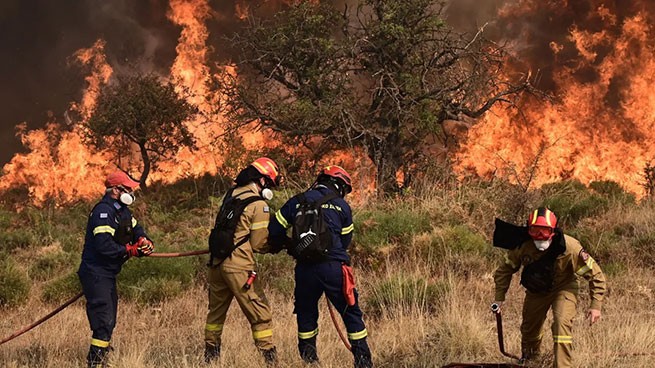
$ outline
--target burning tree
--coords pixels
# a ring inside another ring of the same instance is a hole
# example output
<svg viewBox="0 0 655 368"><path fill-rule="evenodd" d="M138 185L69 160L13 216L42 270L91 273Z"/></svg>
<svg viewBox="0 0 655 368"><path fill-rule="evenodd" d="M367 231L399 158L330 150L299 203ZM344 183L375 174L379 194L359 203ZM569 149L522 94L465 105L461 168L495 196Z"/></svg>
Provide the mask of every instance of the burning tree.
<svg viewBox="0 0 655 368"><path fill-rule="evenodd" d="M175 153L182 147L195 148L195 140L184 123L198 115L198 109L176 93L176 87L170 82L163 82L155 75L138 75L130 77L119 78L115 84L109 84L102 89L95 110L86 123L87 130L86 135L87 141L99 149L107 149L115 154L118 160L131 154L133 144L138 146L143 164L140 180L143 187L152 168L153 170L160 159Z"/></svg>
<svg viewBox="0 0 655 368"><path fill-rule="evenodd" d="M502 47L487 41L482 37L483 29L473 35L460 34L449 28L442 20L443 3L435 0L364 0L353 12L347 8L343 13L328 5L303 2L278 13L270 20L252 17L242 31L235 35L232 42L240 54L238 79L223 77L219 81L228 101L229 114L235 122L256 121L278 133L286 143L308 147L319 158L330 150L357 147L362 148L377 167L377 187L383 191L398 191L397 174L402 171L406 186L414 173L422 168L421 163L431 159L428 145L437 141L445 145L444 121L465 117L478 118L499 101L510 102L509 98L530 87L522 76L513 84L503 76L502 68L506 58Z"/></svg>

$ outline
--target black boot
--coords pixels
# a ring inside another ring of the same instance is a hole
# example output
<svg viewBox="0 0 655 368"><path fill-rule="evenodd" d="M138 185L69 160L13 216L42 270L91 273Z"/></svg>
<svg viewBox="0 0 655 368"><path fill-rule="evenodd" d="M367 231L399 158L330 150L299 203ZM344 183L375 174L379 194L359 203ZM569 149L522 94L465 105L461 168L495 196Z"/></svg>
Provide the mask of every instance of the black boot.
<svg viewBox="0 0 655 368"><path fill-rule="evenodd" d="M354 368L373 368L373 364L370 350L367 343L366 338L356 340L350 340L351 346L351 350L354 357Z"/></svg>
<svg viewBox="0 0 655 368"><path fill-rule="evenodd" d="M308 339L299 339L298 347L300 355L304 362L309 363L317 363L319 360L317 355L316 340L316 336Z"/></svg>
<svg viewBox="0 0 655 368"><path fill-rule="evenodd" d="M220 355L220 342L215 344L207 343L206 341L205 346L204 357L205 363L210 363L219 359Z"/></svg>
<svg viewBox="0 0 655 368"><path fill-rule="evenodd" d="M261 352L264 358L267 365L269 366L273 366L277 365L278 361L277 356L277 352L275 347L272 348L267 350L261 350Z"/></svg>
<svg viewBox="0 0 655 368"><path fill-rule="evenodd" d="M108 357L109 347L100 347L92 345L91 344L87 357L88 368L108 368Z"/></svg>

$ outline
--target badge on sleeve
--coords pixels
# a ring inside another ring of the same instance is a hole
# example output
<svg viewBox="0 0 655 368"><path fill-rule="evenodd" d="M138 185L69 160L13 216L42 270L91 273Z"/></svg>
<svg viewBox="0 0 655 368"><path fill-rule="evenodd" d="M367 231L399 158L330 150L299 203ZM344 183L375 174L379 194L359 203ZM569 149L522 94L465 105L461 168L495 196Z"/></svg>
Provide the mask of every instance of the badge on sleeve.
<svg viewBox="0 0 655 368"><path fill-rule="evenodd" d="M582 249L579 254L580 258L585 262L589 259L590 256L589 255L584 249Z"/></svg>
<svg viewBox="0 0 655 368"><path fill-rule="evenodd" d="M264 206L263 208L263 212L265 213L269 213L270 212L270 208L268 206Z"/></svg>
<svg viewBox="0 0 655 368"><path fill-rule="evenodd" d="M101 219L105 219L108 218L108 213L100 213L99 216Z"/></svg>

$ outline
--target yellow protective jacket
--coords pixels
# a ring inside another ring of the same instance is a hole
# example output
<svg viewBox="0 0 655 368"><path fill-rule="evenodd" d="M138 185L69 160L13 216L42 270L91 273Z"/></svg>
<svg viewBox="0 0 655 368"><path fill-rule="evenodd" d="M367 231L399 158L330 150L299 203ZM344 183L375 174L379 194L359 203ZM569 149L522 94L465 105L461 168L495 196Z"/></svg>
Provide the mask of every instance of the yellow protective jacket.
<svg viewBox="0 0 655 368"><path fill-rule="evenodd" d="M588 281L591 299L591 309L601 310L603 298L607 291L605 277L600 267L583 248L577 239L564 234L566 247L564 253L559 255L555 262L555 273L553 283L553 291L570 290L577 294L579 288L578 277L583 277ZM507 252L505 258L494 274L495 288L495 301L504 301L506 292L509 288L513 274L521 268L539 259L545 252L539 251L532 240L528 240L518 247Z"/></svg>
<svg viewBox="0 0 655 368"><path fill-rule="evenodd" d="M234 239L234 244L236 244L244 238L249 237L247 241L233 251L230 256L223 261L220 266L223 271L248 271L255 270L255 262L254 253L267 253L270 248L267 242L268 234L268 226L270 218L269 207L263 199L260 201L256 201L248 205L245 209L235 230ZM260 196L259 189L256 184L251 183L245 186L235 188L232 195L238 196L243 199L255 196Z"/></svg>

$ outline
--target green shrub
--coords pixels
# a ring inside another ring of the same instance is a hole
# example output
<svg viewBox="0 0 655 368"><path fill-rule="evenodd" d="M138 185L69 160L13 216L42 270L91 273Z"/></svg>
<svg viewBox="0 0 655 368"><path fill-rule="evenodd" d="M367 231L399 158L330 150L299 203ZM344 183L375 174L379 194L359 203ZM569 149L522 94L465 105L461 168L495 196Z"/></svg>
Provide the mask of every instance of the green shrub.
<svg viewBox="0 0 655 368"><path fill-rule="evenodd" d="M546 197L542 204L549 208L557 214L560 225L566 224L573 225L577 224L583 218L590 217L607 210L609 206L609 200L598 194L591 191L579 181L575 180L571 180L544 185L542 189Z"/></svg>
<svg viewBox="0 0 655 368"><path fill-rule="evenodd" d="M600 195L615 202L626 204L636 204L636 198L634 194L626 192L619 184L613 181L607 180L601 181L594 181L589 184L589 188L591 189Z"/></svg>
<svg viewBox="0 0 655 368"><path fill-rule="evenodd" d="M0 261L0 306L15 306L23 304L27 299L30 288L30 281L26 271L17 266L13 259L5 254L6 255L0 255L5 260Z"/></svg>
<svg viewBox="0 0 655 368"><path fill-rule="evenodd" d="M191 285L197 272L195 256L178 258L165 259L159 258L140 258L130 259L124 266L118 277L118 288L121 296L139 303L150 303L162 301L180 294L183 289ZM159 250L158 251L164 252L167 250Z"/></svg>
<svg viewBox="0 0 655 368"><path fill-rule="evenodd" d="M432 312L436 310L443 299L450 291L450 285L444 282L437 282L414 276L395 275L384 280L377 284L372 285L370 292L370 297L367 298L367 307L372 315L378 315L384 312L393 314L399 312L410 310L419 310L425 312Z"/></svg>
<svg viewBox="0 0 655 368"><path fill-rule="evenodd" d="M32 279L42 281L49 279L56 275L60 275L71 271L72 267L81 259L79 254L75 255L61 251L57 251L55 252L49 252L34 260L29 270L29 274Z"/></svg>
<svg viewBox="0 0 655 368"><path fill-rule="evenodd" d="M293 295L294 283L294 272L295 260L284 251L276 255L264 255L256 254L256 258L258 267L258 279L263 282L266 289L272 288L281 293L287 295Z"/></svg>
<svg viewBox="0 0 655 368"><path fill-rule="evenodd" d="M82 289L78 276L75 272L71 272L65 275L47 283L44 287L42 294L42 299L47 302L54 303L60 303L70 298L83 290Z"/></svg>

